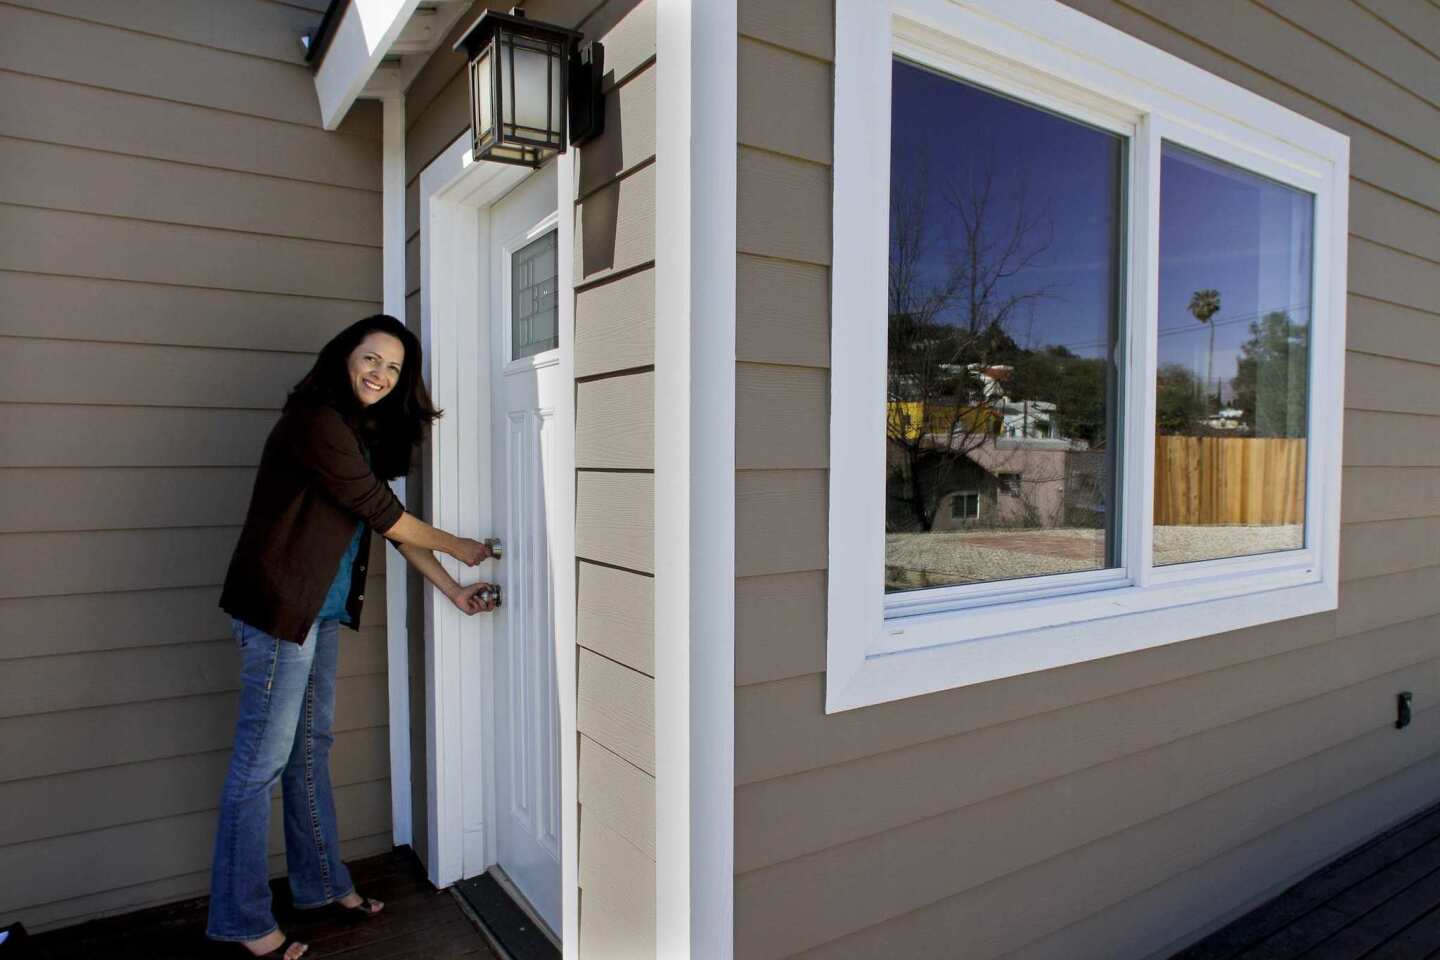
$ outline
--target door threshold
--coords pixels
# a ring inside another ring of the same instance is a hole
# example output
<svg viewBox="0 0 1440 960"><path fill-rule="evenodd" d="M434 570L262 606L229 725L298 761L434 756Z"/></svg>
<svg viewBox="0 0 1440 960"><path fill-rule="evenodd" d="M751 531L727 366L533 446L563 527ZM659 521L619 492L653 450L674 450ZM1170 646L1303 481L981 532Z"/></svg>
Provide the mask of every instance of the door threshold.
<svg viewBox="0 0 1440 960"><path fill-rule="evenodd" d="M497 868L492 867L487 873L455 883L453 890L499 954L506 960L561 960L562 955L558 941L547 927L529 908L523 897Z"/></svg>

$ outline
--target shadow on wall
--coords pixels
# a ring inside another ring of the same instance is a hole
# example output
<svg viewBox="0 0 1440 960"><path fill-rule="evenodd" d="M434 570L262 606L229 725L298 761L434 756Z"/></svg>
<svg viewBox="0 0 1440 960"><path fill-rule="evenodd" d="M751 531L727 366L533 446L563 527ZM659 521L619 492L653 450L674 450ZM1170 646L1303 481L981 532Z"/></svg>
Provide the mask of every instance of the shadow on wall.
<svg viewBox="0 0 1440 960"><path fill-rule="evenodd" d="M624 133L619 91L614 88L615 76L612 70L604 75L602 83L607 92L604 99L604 133L580 148L577 160L577 199L581 208L579 239L582 245L580 280L614 267L620 187L615 178L622 172L624 160Z"/></svg>

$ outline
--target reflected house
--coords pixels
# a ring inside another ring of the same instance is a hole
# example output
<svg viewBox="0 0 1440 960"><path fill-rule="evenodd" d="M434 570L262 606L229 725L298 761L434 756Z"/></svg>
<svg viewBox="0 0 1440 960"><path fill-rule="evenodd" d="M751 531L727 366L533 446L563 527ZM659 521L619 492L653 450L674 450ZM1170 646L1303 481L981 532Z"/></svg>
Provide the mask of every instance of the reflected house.
<svg viewBox="0 0 1440 960"><path fill-rule="evenodd" d="M922 482L932 488L936 506L932 531L1008 528L1098 528L1104 524L1103 483L1106 458L1103 450L1092 449L1086 441L1065 436L1059 430L1057 403L1008 397L1005 384L1013 375L1012 367L969 365L969 372L979 384L980 403L957 417L954 408L925 410L927 434L935 450L934 465ZM920 404L898 401L890 404L891 423L920 424ZM905 508L891 499L890 517L904 517ZM898 465L892 448L892 469ZM960 423L958 429L949 429L952 421ZM954 452L947 462L945 450Z"/></svg>

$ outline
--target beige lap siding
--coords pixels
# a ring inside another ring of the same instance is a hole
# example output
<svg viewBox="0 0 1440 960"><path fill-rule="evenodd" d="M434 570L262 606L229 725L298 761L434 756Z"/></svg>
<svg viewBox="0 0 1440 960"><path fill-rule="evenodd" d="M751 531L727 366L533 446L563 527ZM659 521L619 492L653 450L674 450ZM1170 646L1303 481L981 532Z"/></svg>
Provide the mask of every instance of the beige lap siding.
<svg viewBox="0 0 1440 960"><path fill-rule="evenodd" d="M735 945L737 956L1139 958L1184 940L1440 796L1440 758L1433 747L1440 668L1432 638L1440 624L1440 402L1440 316L1434 295L1440 275L1440 94L1435 67L1440 9L1400 0L1315 5L1294 0L1225 3L1224 17L1178 1L1073 0L1071 6L1351 136L1353 147L1341 589L1339 611L826 717L824 703L828 347L830 94L834 15L829 0L784 4L741 0L738 253ZM1412 730L1393 730L1395 692L1412 689L1420 706Z"/></svg>
<svg viewBox="0 0 1440 960"><path fill-rule="evenodd" d="M266 435L286 395L321 345L344 325L380 308L380 111L360 103L337 134L324 131L297 37L317 24L319 12L261 0L209 5L108 5L69 0L19 0L0 11L0 396L0 673L0 811L0 915L38 929L206 892L216 809L235 719L238 659L217 597ZM343 631L333 765L344 854L357 858L390 847L384 604L367 607L360 632ZM272 870L281 872L278 820L271 838ZM383 576L374 576L366 591L383 597ZM370 569L384 571L377 542Z"/></svg>
<svg viewBox="0 0 1440 960"><path fill-rule="evenodd" d="M606 133L575 154L574 230L577 517L577 721L579 729L580 957L631 959L654 955L653 595L654 307L655 0L530 0L527 15L575 27L604 44ZM462 59L446 42L424 67L407 93L407 322L418 330L420 321L419 173L470 125ZM458 22L451 41L479 15L479 3ZM414 754L423 756L423 731L416 732ZM423 825L417 824L416 846L424 850ZM419 647L412 647L412 669L421 665ZM423 784L417 784L416 809L423 807Z"/></svg>

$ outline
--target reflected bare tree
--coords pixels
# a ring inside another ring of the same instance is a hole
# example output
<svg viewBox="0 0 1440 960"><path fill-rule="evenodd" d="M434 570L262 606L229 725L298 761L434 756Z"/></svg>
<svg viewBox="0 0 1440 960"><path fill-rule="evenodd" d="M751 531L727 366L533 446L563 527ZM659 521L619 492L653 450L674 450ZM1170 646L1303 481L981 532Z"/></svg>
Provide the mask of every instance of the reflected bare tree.
<svg viewBox="0 0 1440 960"><path fill-rule="evenodd" d="M1015 279L1039 263L1052 241L1051 219L1033 204L1023 177L1012 189L1001 189L993 160L982 170L968 172L941 185L942 205L933 205L927 164L921 163L914 181L892 184L889 275L888 434L891 509L886 520L888 530L932 530L943 494L962 470L974 468L965 456L997 434L1004 417L998 408L1003 391L981 374L1013 358L1020 350L1006 328L1022 307L1052 293L1043 283L1020 285ZM932 228L932 215L945 217L944 231Z"/></svg>

